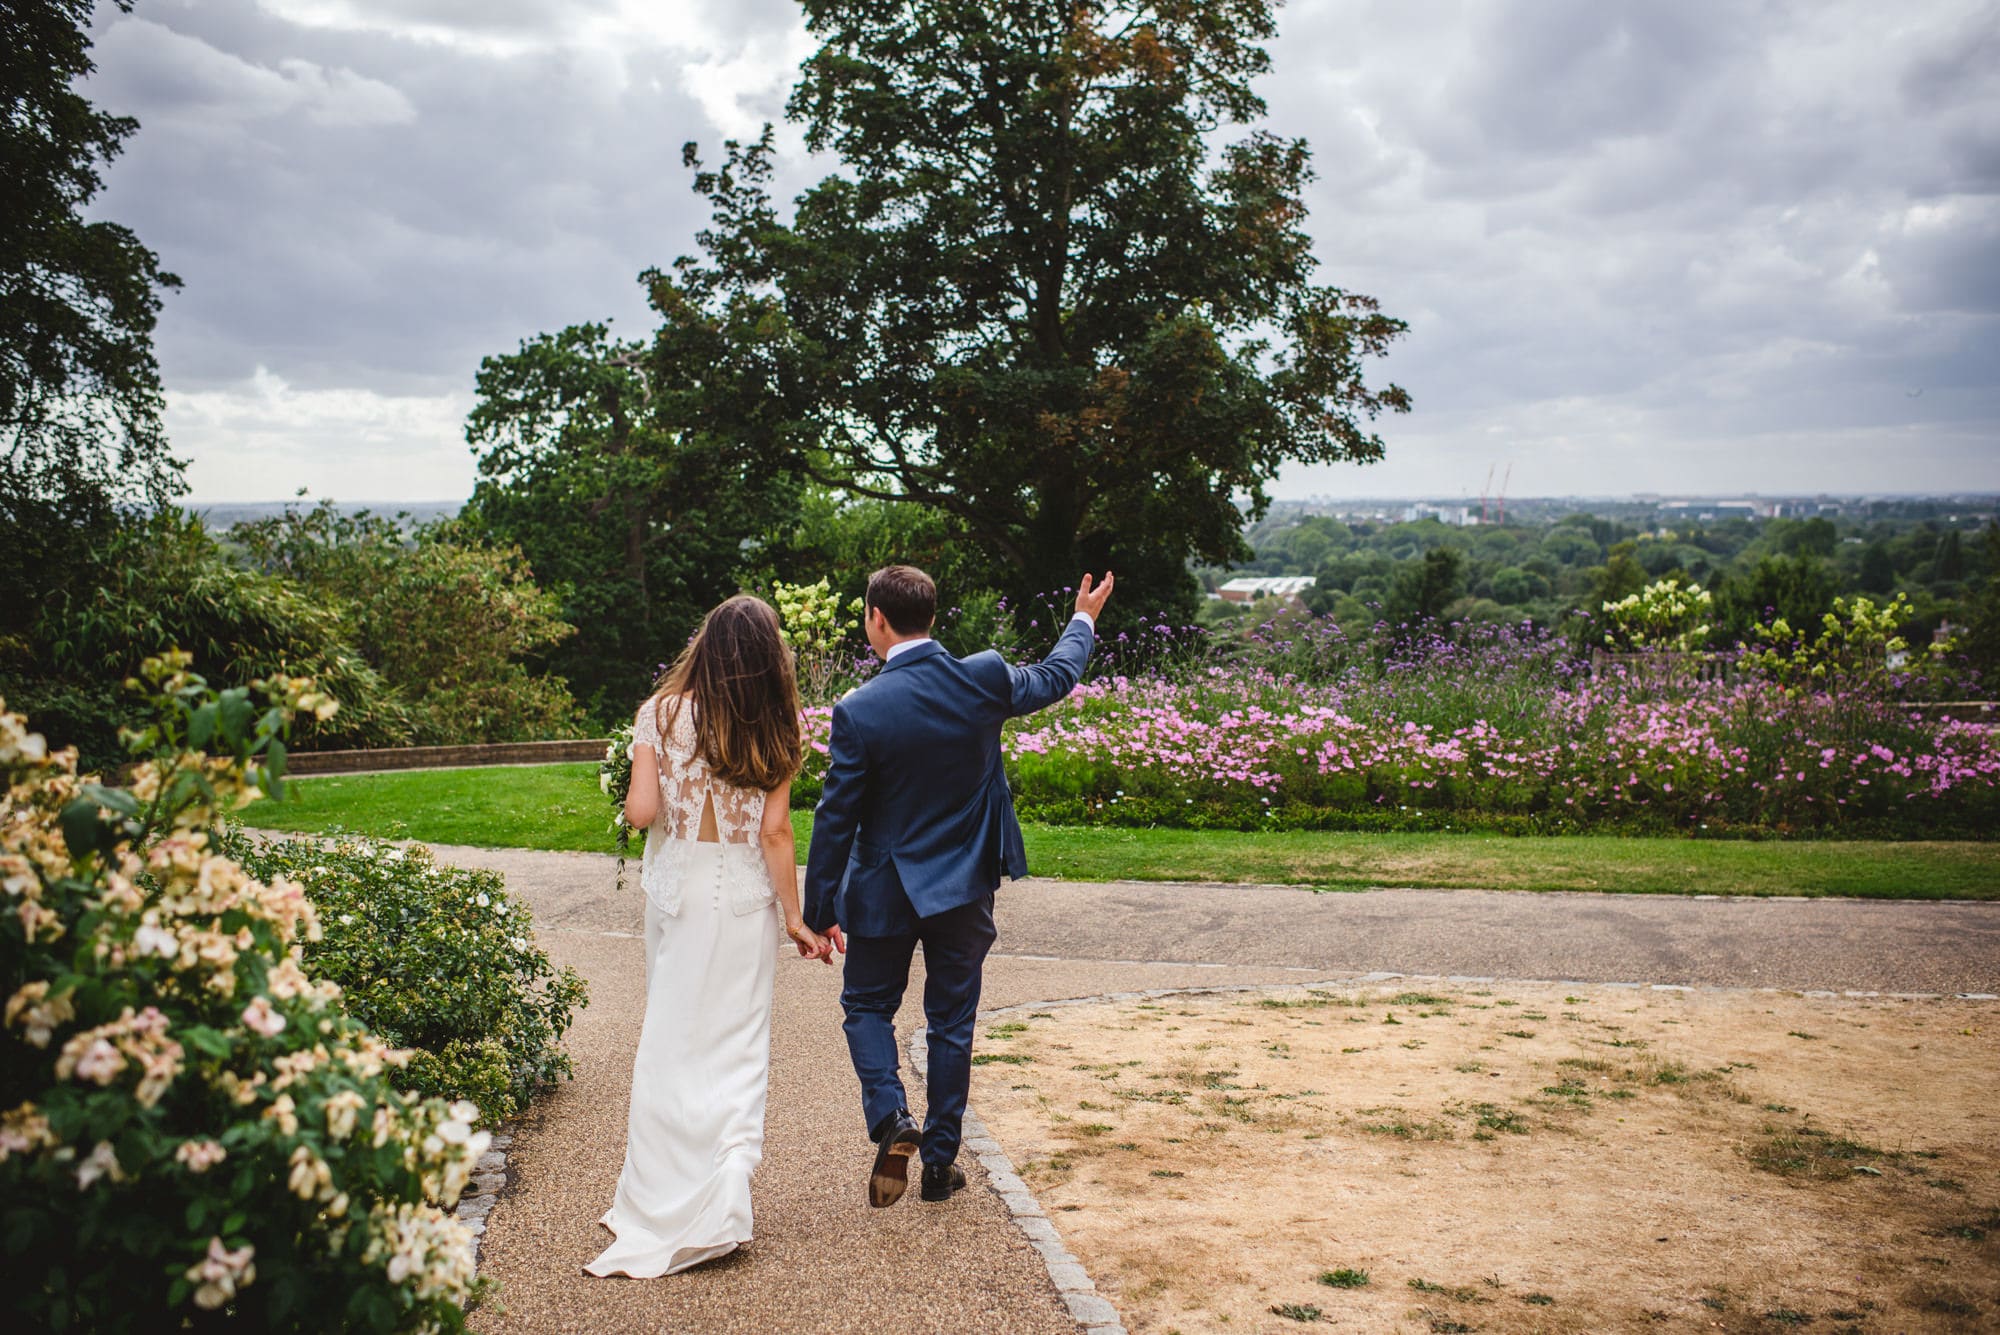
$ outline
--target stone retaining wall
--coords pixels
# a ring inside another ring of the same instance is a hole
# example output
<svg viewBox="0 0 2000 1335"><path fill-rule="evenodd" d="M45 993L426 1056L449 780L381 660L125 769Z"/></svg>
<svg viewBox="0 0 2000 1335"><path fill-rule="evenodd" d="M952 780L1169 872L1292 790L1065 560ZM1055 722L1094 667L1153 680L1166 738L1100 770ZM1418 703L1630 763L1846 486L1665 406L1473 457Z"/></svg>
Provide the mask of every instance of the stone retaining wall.
<svg viewBox="0 0 2000 1335"><path fill-rule="evenodd" d="M287 772L295 777L379 770L447 768L596 761L602 759L609 741L592 739L470 745L294 752L287 757Z"/></svg>

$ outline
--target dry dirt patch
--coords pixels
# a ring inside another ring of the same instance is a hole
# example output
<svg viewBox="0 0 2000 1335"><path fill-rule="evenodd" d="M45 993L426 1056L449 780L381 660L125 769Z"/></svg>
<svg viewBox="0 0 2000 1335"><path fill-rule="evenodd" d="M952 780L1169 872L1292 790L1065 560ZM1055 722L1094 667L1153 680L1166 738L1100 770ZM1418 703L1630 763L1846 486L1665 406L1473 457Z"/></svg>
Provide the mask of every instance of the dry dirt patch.
<svg viewBox="0 0 2000 1335"><path fill-rule="evenodd" d="M1411 984L1185 996L1003 1012L984 1022L972 1099L1062 1231L1135 1332L1296 1332L1325 1324L1364 1331L2000 1331L2000 1012L1992 1003L1511 985L1473 989Z"/></svg>

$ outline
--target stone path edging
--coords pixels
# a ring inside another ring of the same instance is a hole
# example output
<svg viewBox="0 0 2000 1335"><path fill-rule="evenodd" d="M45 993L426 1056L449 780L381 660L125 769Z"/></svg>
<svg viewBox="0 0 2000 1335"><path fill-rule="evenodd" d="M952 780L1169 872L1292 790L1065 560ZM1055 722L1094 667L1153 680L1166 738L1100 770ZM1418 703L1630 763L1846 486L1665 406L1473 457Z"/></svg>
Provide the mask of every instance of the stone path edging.
<svg viewBox="0 0 2000 1335"><path fill-rule="evenodd" d="M1069 1312L1086 1335L1128 1335L1116 1308L1100 1294L1080 1260L1065 1247L1056 1228L1019 1174L1015 1165L975 1112L968 1108L963 1121L963 1147L973 1152L988 1175L989 1185L1007 1207L1010 1217L1042 1259L1049 1277ZM926 1027L917 1027L909 1040L909 1057L916 1073L927 1078ZM1007 1007L990 1014L1026 1007Z"/></svg>
<svg viewBox="0 0 2000 1335"><path fill-rule="evenodd" d="M989 1185L1006 1206L1012 1220L1043 1260L1050 1279L1084 1335L1127 1335L1120 1313L1099 1291L1080 1259L1068 1250L1053 1222L1019 1173L1017 1167L977 1113L968 1106L964 1119L963 1147L974 1154L988 1174ZM1269 984L1238 984L1126 991L1051 1000L1030 1001L979 1011L976 1024L1014 1013L1097 1004L1155 1000L1177 997L1283 991L1312 986L1349 986L1396 982L1484 985L1500 983L1522 986L1599 987L1670 992L1793 994L1816 999L1944 1000L1947 993L1805 990L1770 987L1750 988L1628 982L1591 983L1578 980L1507 978L1488 976L1412 974L1379 971L1347 976L1320 976L1310 981ZM927 1079L927 1028L919 1026L911 1034L907 1051L914 1071ZM1958 993L1951 1000L2000 1002L2000 994ZM1023 956L1030 959L1055 960L1050 956Z"/></svg>
<svg viewBox="0 0 2000 1335"><path fill-rule="evenodd" d="M507 1149L512 1143L511 1135L503 1130L492 1133L490 1146L477 1163L467 1191L462 1194L453 1215L469 1227L473 1235L472 1245L475 1274L487 1218L507 1184Z"/></svg>

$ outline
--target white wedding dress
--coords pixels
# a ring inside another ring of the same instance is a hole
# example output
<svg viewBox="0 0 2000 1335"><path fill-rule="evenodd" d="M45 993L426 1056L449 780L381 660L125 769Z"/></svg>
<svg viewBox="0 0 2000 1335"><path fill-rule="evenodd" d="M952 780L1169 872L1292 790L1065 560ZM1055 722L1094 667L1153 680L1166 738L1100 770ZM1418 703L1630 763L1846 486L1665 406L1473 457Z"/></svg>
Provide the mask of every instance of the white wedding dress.
<svg viewBox="0 0 2000 1335"><path fill-rule="evenodd" d="M663 807L646 835L643 865L647 1004L633 1072L626 1156L612 1205L600 1220L616 1238L585 1270L594 1275L662 1276L724 1255L752 1238L751 1177L761 1160L768 1076L772 993L782 926L758 839L766 794L716 780L696 752L690 705L663 710L675 717L663 744L652 700L637 713L634 745L656 746ZM705 807L712 812L713 841L700 841Z"/></svg>

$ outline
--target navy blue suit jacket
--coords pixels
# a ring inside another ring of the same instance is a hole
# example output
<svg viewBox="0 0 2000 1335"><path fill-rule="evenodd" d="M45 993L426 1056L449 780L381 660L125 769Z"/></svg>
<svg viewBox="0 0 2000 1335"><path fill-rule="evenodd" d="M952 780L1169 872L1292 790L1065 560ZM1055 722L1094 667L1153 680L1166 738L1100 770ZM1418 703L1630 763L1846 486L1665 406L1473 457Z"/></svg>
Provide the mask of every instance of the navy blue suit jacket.
<svg viewBox="0 0 2000 1335"><path fill-rule="evenodd" d="M912 930L910 916L927 917L974 902L997 889L1002 874L1017 878L1027 873L1022 837L1002 763L1001 730L1006 719L1035 712L1067 696L1080 678L1095 641L1091 624L1073 618L1046 659L1039 664L1013 668L995 651L957 660L935 641L904 651L833 708L828 764L810 843L802 900L803 917L813 930L823 932L836 922L851 936L886 936Z"/></svg>

